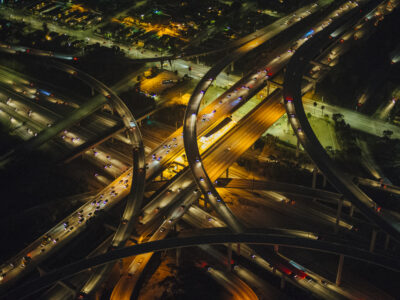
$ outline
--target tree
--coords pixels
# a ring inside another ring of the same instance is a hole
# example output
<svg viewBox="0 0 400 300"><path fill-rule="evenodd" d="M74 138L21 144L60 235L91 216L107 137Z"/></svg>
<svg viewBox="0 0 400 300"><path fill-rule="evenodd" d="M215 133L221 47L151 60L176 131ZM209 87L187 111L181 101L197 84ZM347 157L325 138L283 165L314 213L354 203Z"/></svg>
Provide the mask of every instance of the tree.
<svg viewBox="0 0 400 300"><path fill-rule="evenodd" d="M339 113L334 113L336 114L332 114L332 118L335 122L339 122L342 121L344 116L343 115Z"/></svg>
<svg viewBox="0 0 400 300"><path fill-rule="evenodd" d="M49 31L49 29L46 22L43 22L42 24L42 28L45 34L47 34Z"/></svg>
<svg viewBox="0 0 400 300"><path fill-rule="evenodd" d="M384 130L383 133L384 138L385 138L389 139L391 135L392 136L393 135L393 131L389 130Z"/></svg>

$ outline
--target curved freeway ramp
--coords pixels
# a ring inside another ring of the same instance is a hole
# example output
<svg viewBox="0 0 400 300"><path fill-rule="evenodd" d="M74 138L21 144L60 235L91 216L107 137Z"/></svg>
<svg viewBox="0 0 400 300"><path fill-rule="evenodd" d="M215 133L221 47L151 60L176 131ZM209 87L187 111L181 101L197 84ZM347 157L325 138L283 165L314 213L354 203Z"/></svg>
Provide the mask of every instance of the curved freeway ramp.
<svg viewBox="0 0 400 300"><path fill-rule="evenodd" d="M133 167L132 174L132 182L128 196L126 206L122 218L111 242L112 249L124 247L132 232L135 224L140 213L143 198L146 175L144 147L141 134L137 123L128 107L125 104L113 91L101 82L91 76L68 65L58 62L54 62L53 66L61 70L68 72L92 87L98 92L102 94L108 99L111 106L121 117L125 126L132 146ZM95 271L86 283L82 289L83 292L88 294L96 289L106 277L114 264L108 264Z"/></svg>
<svg viewBox="0 0 400 300"><path fill-rule="evenodd" d="M302 79L308 64L313 59L331 42L330 34L340 27L343 23L348 21L349 15L339 19L320 33L299 48L289 63L285 76L283 93L286 110L293 129L299 140L314 162L327 178L330 182L345 198L351 202L367 217L396 240L400 242L400 221L391 214L382 209L378 208L377 204L371 199L354 183L351 177L337 167L323 148L312 129L306 116L302 102ZM361 13L353 13L352 17Z"/></svg>
<svg viewBox="0 0 400 300"><path fill-rule="evenodd" d="M118 248L123 247L130 236L137 218L139 216L143 198L146 172L145 171L145 156L142 138L139 128L131 112L120 98L109 88L101 82L86 73L66 64L54 60L52 67L72 75L92 87L98 92L104 96L111 106L121 117L128 134L132 147L133 168L132 171L132 183L127 198L127 202L121 221L110 245L114 248ZM106 274L106 269L111 267L106 265L100 270L96 271L90 279L90 286L94 289L99 284L101 280ZM16 278L10 280L7 285L12 283Z"/></svg>
<svg viewBox="0 0 400 300"><path fill-rule="evenodd" d="M133 63L144 63L153 62L174 60L179 59L187 59L195 57L210 55L216 53L233 49L239 47L256 39L264 35L269 32L274 31L278 29L280 30L288 28L294 25L299 22L304 18L320 10L321 8L326 6L333 2L332 0L327 1L325 0L320 0L315 3L307 5L290 14L281 18L273 23L262 28L237 40L230 43L226 46L215 49L199 52L183 52L177 55L170 55L157 57L151 57L135 59L129 60Z"/></svg>
<svg viewBox="0 0 400 300"><path fill-rule="evenodd" d="M213 207L222 218L234 231L239 232L244 229L242 227L227 207L214 186L209 176L205 170L204 165L202 161L197 143L197 120L199 108L204 95L216 77L226 66L235 61L251 50L266 42L269 39L280 32L279 28L275 30L257 38L230 53L222 59L212 68L208 71L200 81L194 90L186 109L183 127L184 139L184 143L187 159L195 180L204 195L205 198ZM269 71L263 79L264 83L273 73ZM258 73L253 79L257 82L261 79ZM238 102L242 101L241 96L237 100Z"/></svg>
<svg viewBox="0 0 400 300"><path fill-rule="evenodd" d="M342 199L342 195L340 194L324 190L309 187L301 185L292 184L283 182L258 180L243 179L233 178L219 178L216 183L217 188L239 189L260 190L265 190L277 192L286 194L290 194L302 197L317 198L325 201L330 203L337 204L338 201Z"/></svg>
<svg viewBox="0 0 400 300"><path fill-rule="evenodd" d="M195 236L195 237L176 238L154 241L111 251L105 254L96 256L91 258L83 259L51 272L37 279L33 280L21 285L17 288L4 295L0 296L0 299L25 299L32 295L36 292L55 283L60 280L68 278L75 274L96 266L100 266L117 260L123 258L149 252L157 252L177 248L190 247L209 244L244 243L248 244L275 245L303 248L320 251L328 253L339 254L358 260L378 265L393 271L400 272L400 260L397 258L375 254L362 249L351 246L347 243L331 242L302 237L269 232L263 233L259 230L256 232L249 232L237 234L233 233L227 233Z"/></svg>

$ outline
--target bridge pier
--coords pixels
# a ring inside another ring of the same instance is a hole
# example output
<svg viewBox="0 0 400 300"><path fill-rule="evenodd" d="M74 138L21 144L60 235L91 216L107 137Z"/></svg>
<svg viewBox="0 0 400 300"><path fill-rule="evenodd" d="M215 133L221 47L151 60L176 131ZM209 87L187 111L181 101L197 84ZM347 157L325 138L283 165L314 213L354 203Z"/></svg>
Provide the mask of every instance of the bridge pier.
<svg viewBox="0 0 400 300"><path fill-rule="evenodd" d="M196 62L199 66L200 63L199 60L199 56L196 56Z"/></svg>
<svg viewBox="0 0 400 300"><path fill-rule="evenodd" d="M230 66L230 71L233 72L234 70L234 62L232 62Z"/></svg>
<svg viewBox="0 0 400 300"><path fill-rule="evenodd" d="M377 233L378 233L376 229L373 229L371 239L369 251L370 252L372 253L374 250L376 241Z"/></svg>
<svg viewBox="0 0 400 300"><path fill-rule="evenodd" d="M313 173L312 184L312 188L316 189L314 188L316 188L316 183L318 171L319 170L315 167L314 166Z"/></svg>
<svg viewBox="0 0 400 300"><path fill-rule="evenodd" d="M231 266L232 256L232 244L230 243L229 242L227 248L228 254L227 252L228 257L227 266L227 270L230 271L232 270L232 264Z"/></svg>
<svg viewBox="0 0 400 300"><path fill-rule="evenodd" d="M182 248L176 248L176 266L179 267L180 265L181 249Z"/></svg>
<svg viewBox="0 0 400 300"><path fill-rule="evenodd" d="M349 216L352 217L353 217L354 213L354 205L352 204L350 205L350 209Z"/></svg>
<svg viewBox="0 0 400 300"><path fill-rule="evenodd" d="M285 276L283 273L282 275L280 284L280 288L283 290L285 287Z"/></svg>
<svg viewBox="0 0 400 300"><path fill-rule="evenodd" d="M123 261L124 260L120 259L118 264L119 268L119 273L121 277L123 273Z"/></svg>
<svg viewBox="0 0 400 300"><path fill-rule="evenodd" d="M387 234L386 235L384 246L384 250L387 250L389 246L390 240L390 236L391 235Z"/></svg>
<svg viewBox="0 0 400 300"><path fill-rule="evenodd" d="M343 203L343 199L342 197L338 200L338 204L337 213L335 226L334 233L337 234L339 230L340 217Z"/></svg>
<svg viewBox="0 0 400 300"><path fill-rule="evenodd" d="M300 148L300 141L297 137L297 141L296 154L296 158L300 157L299 156ZM289 119L288 117L288 121L289 123Z"/></svg>
<svg viewBox="0 0 400 300"><path fill-rule="evenodd" d="M336 285L339 286L340 286L341 282L342 272L344 261L344 255L341 254L339 258L338 268L337 272L336 281Z"/></svg>

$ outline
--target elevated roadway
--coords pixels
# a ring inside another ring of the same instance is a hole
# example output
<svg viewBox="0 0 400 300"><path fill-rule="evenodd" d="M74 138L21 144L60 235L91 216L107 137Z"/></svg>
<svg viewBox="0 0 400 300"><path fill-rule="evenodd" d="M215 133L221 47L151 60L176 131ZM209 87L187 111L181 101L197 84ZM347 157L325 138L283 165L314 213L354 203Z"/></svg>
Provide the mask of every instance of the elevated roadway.
<svg viewBox="0 0 400 300"><path fill-rule="evenodd" d="M217 75L230 63L238 59L243 55L253 49L244 45L231 53L219 61L214 67L210 69L200 81L194 90L187 106L184 118L184 142L187 159L197 185L199 186L207 202L209 202L226 223L230 227L238 233L242 230L241 226L227 207L214 186L212 181L206 171L202 162L197 142L197 118L202 99ZM254 80L257 82L264 77L264 83L270 77L275 74L275 69L281 64L281 60L287 61L290 57L292 51L288 51L280 56L271 61L271 65L265 69L267 74L265 77L259 72L255 76ZM337 15L341 14L352 6L346 5L347 9L338 9ZM308 33L296 43L301 43L308 39ZM312 31L322 30L324 24L319 24L319 28ZM259 40L256 39L251 42L253 44ZM266 40L260 40L263 44ZM241 101L240 96L237 101Z"/></svg>
<svg viewBox="0 0 400 300"><path fill-rule="evenodd" d="M54 62L53 66L60 70L76 76L79 79L88 84L101 93L108 99L110 104L120 115L128 134L132 148L133 165L131 177L131 184L127 193L127 203L123 215L123 220L120 224L113 238L111 245L114 247L120 247L124 246L126 241L130 236L139 213L143 198L145 178L145 160L144 149L141 134L136 122L132 114L121 99L110 89L102 83L89 75L68 65L58 62ZM13 268L6 273L2 281L2 289L13 282L21 273L25 273L32 269L32 265L26 265L26 268ZM30 260L36 260L36 264L40 262L44 258L42 249L33 248L29 253ZM80 219L83 217L79 212L76 216ZM77 220L78 225L81 221ZM68 234L66 231L63 235ZM68 224L65 229L69 226Z"/></svg>
<svg viewBox="0 0 400 300"><path fill-rule="evenodd" d="M0 296L0 299L26 299L34 293L59 281L70 277L89 268L100 266L119 259L148 252L156 252L170 249L197 246L204 244L216 244L239 243L266 245L278 245L290 247L296 247L336 254L340 254L354 259L378 265L393 271L400 272L400 260L397 258L379 255L349 245L345 243L331 242L324 241L289 235L280 234L262 233L259 229L255 234L250 231L238 234L226 232L222 234L204 235L200 235L195 237L175 238L150 242L111 251L91 258L83 259L48 273L37 279L25 283L7 293Z"/></svg>
<svg viewBox="0 0 400 300"><path fill-rule="evenodd" d="M387 213L383 210L379 209L375 202L366 195L358 186L354 184L351 177L347 175L335 165L318 140L313 131L307 119L302 102L302 77L309 61L313 60L317 54L331 43L332 37L330 34L350 18L356 19L360 13L354 12L349 16L345 16L316 36L298 50L289 64L285 75L284 90L284 101L287 113L293 129L301 143L318 167L333 185L343 194L346 199L352 203L365 215L395 239L400 242L400 222L394 215Z"/></svg>
<svg viewBox="0 0 400 300"><path fill-rule="evenodd" d="M248 179L230 178L219 178L215 184L216 188L229 188L238 189L261 190L265 190L295 195L300 197L317 198L323 200L330 203L337 204L339 200L343 200L343 196L340 194L331 192L324 190L309 187L305 186L281 182L274 181L252 180ZM351 204L345 200L344 206L345 205L349 206Z"/></svg>

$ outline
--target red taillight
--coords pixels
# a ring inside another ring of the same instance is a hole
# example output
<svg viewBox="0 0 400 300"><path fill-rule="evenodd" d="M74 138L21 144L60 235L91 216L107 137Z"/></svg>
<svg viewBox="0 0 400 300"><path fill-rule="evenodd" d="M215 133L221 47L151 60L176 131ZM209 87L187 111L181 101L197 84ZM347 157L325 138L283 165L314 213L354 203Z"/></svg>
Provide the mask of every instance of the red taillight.
<svg viewBox="0 0 400 300"><path fill-rule="evenodd" d="M300 270L299 271L298 269L297 274L300 279L302 279L306 278L307 274L304 272Z"/></svg>
<svg viewBox="0 0 400 300"><path fill-rule="evenodd" d="M279 265L278 269L282 272L288 275L292 274L292 271L288 268L282 265Z"/></svg>
<svg viewBox="0 0 400 300"><path fill-rule="evenodd" d="M73 59L74 61L78 61L78 57L74 57Z"/></svg>

